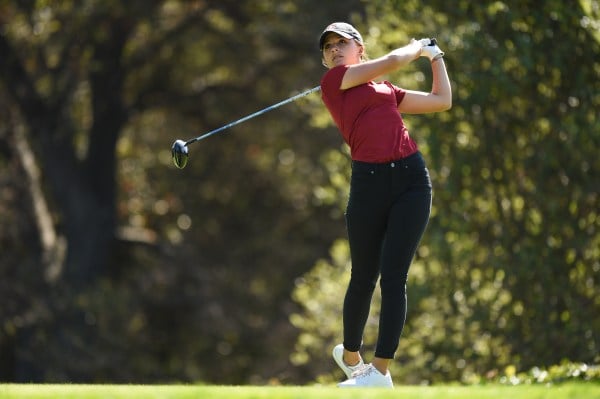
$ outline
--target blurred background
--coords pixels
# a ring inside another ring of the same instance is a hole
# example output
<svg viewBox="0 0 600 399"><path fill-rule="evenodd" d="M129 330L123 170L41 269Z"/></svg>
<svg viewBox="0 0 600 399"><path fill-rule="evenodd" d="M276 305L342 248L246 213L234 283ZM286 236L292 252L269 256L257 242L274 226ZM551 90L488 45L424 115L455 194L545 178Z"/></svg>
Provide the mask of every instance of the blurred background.
<svg viewBox="0 0 600 399"><path fill-rule="evenodd" d="M330 357L330 348L341 340L341 306L350 267L344 221L350 164L347 150L316 93L191 146L189 166L180 171L171 164L170 147L175 139L189 139L317 85L324 72L316 40L330 21L349 21L362 32L372 59L420 37L436 37L444 52L453 87L454 105L448 113L404 117L428 163L434 184L433 216L408 277L409 315L393 370L396 383L413 384L477 380L506 372L571 362L600 363L600 156L600 3L596 0L424 1L396 0L328 2L312 0L129 1L97 0L67 1L0 1L0 381L264 384L298 384L342 378ZM430 90L429 62L423 58L385 78L407 89ZM367 327L366 356L373 350L377 320L377 300Z"/></svg>

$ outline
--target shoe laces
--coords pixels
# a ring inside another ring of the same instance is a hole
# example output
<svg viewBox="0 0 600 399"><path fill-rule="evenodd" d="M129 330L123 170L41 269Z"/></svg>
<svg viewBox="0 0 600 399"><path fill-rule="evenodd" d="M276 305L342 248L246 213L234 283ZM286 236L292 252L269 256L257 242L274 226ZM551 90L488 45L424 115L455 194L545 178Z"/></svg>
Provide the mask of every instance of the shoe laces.
<svg viewBox="0 0 600 399"><path fill-rule="evenodd" d="M352 378L363 378L368 376L376 372L377 371L374 366L365 364L362 367L352 373Z"/></svg>

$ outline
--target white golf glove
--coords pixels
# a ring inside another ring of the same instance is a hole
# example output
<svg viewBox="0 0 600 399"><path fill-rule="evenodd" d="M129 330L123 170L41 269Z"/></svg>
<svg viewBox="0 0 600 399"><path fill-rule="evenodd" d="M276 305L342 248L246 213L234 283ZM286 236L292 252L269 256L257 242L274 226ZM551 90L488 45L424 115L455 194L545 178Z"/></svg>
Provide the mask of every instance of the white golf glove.
<svg viewBox="0 0 600 399"><path fill-rule="evenodd" d="M444 53L438 46L435 38L426 38L418 40L422 46L421 56L428 57L432 61L436 60L443 57Z"/></svg>

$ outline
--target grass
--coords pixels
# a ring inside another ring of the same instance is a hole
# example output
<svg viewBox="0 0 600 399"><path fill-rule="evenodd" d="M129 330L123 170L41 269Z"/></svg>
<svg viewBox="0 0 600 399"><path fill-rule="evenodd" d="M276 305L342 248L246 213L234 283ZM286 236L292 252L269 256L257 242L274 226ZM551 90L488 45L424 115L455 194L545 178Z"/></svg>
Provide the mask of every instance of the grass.
<svg viewBox="0 0 600 399"><path fill-rule="evenodd" d="M600 399L600 383L566 383L552 386L536 385L504 386L500 385L470 386L435 386L431 387L399 386L392 390L380 389L342 389L332 386L283 386L279 387L263 386L163 385L86 385L64 384L0 384L0 399L15 399L19 398L36 399L143 399L280 399L331 399L335 398L354 399L384 399L399 398L422 399L564 399Z"/></svg>

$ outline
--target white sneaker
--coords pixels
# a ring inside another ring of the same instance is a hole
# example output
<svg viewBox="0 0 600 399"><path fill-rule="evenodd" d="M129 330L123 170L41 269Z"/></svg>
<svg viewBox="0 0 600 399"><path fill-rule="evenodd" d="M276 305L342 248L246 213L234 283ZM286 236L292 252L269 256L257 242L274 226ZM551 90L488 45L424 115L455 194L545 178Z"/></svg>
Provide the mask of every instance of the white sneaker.
<svg viewBox="0 0 600 399"><path fill-rule="evenodd" d="M375 368L372 364L369 364L352 374L351 378L343 382L338 384L338 387L345 388L377 387L393 388L393 383L389 371L384 375Z"/></svg>
<svg viewBox="0 0 600 399"><path fill-rule="evenodd" d="M353 373L357 372L365 366L364 362L361 358L358 364L353 366L349 366L344 362L343 357L344 349L343 344L338 344L333 348L332 355L334 359L337 364L345 373L347 378L351 378Z"/></svg>

